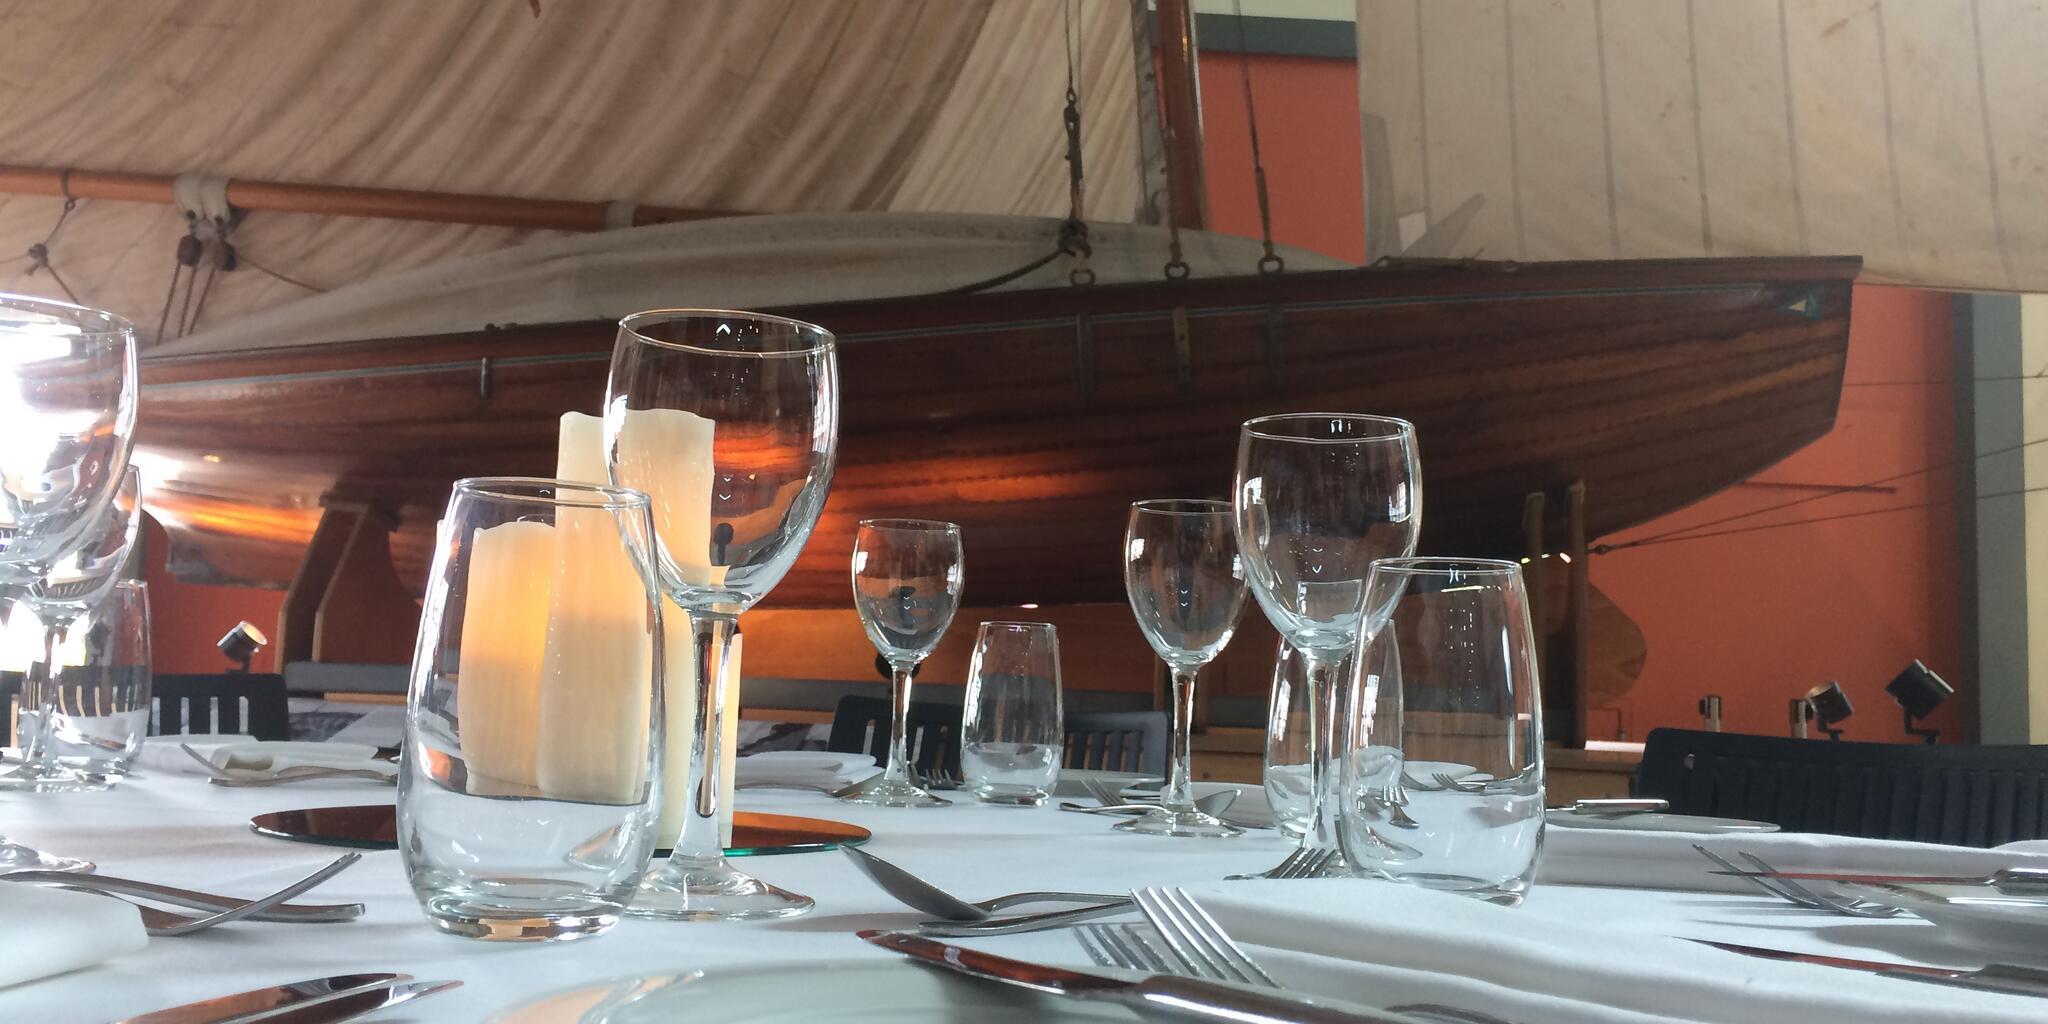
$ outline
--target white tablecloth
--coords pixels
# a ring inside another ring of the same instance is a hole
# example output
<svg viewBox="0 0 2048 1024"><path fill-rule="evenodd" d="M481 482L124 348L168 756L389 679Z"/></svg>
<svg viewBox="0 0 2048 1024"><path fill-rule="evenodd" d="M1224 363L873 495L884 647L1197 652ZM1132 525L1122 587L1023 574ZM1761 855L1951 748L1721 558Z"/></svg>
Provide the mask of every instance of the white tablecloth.
<svg viewBox="0 0 2048 1024"><path fill-rule="evenodd" d="M858 928L911 926L923 916L884 897L837 852L747 859L747 870L818 899L813 913L781 922L718 924L627 921L605 935L566 944L493 944L444 935L431 929L408 889L397 852L377 852L304 899L368 904L366 917L346 924L295 925L242 922L193 937L152 939L145 951L105 965L0 991L0 1022L95 1022L256 987L346 972L403 971L424 979L461 979L466 986L377 1018L469 1022L548 991L617 976L769 961L889 956L850 935ZM876 832L867 848L971 900L1028 888L1115 892L1146 884L1192 884L1277 863L1292 845L1268 831L1230 840L1179 840L1114 833L1100 816L964 804L932 810L877 809L840 804L823 795L753 790L741 793L742 808L850 820ZM222 789L193 777L138 776L108 793L50 795L0 794L0 833L55 853L93 859L108 873L237 894L256 894L303 874L341 851L256 836L245 823L255 813L289 808L392 801L393 789L357 783L315 783L277 789ZM1764 896L1540 885L1528 903L1606 926L1869 959L1975 967L1970 956L1941 944L1932 926L1914 919L1864 920L1801 912ZM978 945L1011 955L1081 965L1089 963L1068 931L983 940ZM1813 966L1816 986L1856 985L1859 975ZM1940 1002L1947 991L1929 984L1924 999Z"/></svg>

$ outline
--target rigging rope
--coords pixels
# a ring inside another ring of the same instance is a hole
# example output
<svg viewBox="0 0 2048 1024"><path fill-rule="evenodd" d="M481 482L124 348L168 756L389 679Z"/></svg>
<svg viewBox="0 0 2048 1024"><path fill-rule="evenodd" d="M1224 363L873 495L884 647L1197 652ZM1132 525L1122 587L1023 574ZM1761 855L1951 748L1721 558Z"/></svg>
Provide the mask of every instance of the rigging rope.
<svg viewBox="0 0 2048 1024"><path fill-rule="evenodd" d="M1588 549L1592 554L1605 554L1629 548L1681 542L1742 534L1936 507L1948 503L1944 502L1920 502L1913 504L1866 510L1777 523L1763 524L1702 533L1691 533L1681 536L1665 536L1661 539L1644 539L1617 545L1596 545ZM1976 495L1977 500L2017 496L2048 491L2048 484L2022 489Z"/></svg>
<svg viewBox="0 0 2048 1024"><path fill-rule="evenodd" d="M52 228L43 241L33 244L27 249L26 257L31 263L24 276L32 277L40 270L46 271L71 302L78 305L84 305L76 294L63 279L50 259L50 250L72 212L77 208L78 200L71 192L69 185L73 169L67 168L60 173L60 188L64 201L59 216Z"/></svg>
<svg viewBox="0 0 2048 1024"><path fill-rule="evenodd" d="M1067 79L1063 115L1067 147L1066 158L1069 164L1070 210L1068 219L1061 227L1059 250L1072 256L1074 265L1070 272L1070 283L1077 286L1093 284L1097 277L1088 264L1092 249L1084 216L1085 186L1082 134L1082 112L1078 93L1076 68L1080 46L1078 31L1073 25L1074 0L1063 6Z"/></svg>
<svg viewBox="0 0 2048 1024"><path fill-rule="evenodd" d="M1256 266L1261 274L1277 274L1284 270L1284 260L1276 254L1272 231L1267 183L1261 155L1241 0L1233 0L1234 22L1238 38L1238 54L1247 115L1255 188L1260 220L1264 253Z"/></svg>

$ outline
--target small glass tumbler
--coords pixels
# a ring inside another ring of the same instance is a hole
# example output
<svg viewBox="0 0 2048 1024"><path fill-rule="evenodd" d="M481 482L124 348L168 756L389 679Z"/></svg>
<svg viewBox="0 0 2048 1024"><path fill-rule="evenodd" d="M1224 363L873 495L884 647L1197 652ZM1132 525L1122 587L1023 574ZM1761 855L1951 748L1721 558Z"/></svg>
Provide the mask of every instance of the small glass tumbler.
<svg viewBox="0 0 2048 1024"><path fill-rule="evenodd" d="M491 941L574 939L608 930L630 902L655 849L664 748L661 606L653 586L650 500L639 491L542 479L474 478L456 483L430 573L411 675L397 807L399 849L416 896L437 929Z"/></svg>
<svg viewBox="0 0 2048 1024"><path fill-rule="evenodd" d="M1277 829L1286 838L1299 839L1308 831L1312 815L1314 775L1311 760L1308 676L1299 653L1283 638L1278 642L1271 685L1263 783ZM1349 663L1339 666L1338 678L1348 678Z"/></svg>
<svg viewBox="0 0 2048 1024"><path fill-rule="evenodd" d="M965 701L961 754L964 785L982 802L1017 805L1039 805L1047 800L1057 780L1064 748L1062 691L1057 634L1051 623L985 622L979 630L970 668Z"/></svg>
<svg viewBox="0 0 2048 1024"><path fill-rule="evenodd" d="M118 580L81 621L71 621L65 641L55 647L55 664L46 700L25 701L21 713L23 735L41 730L43 760L78 774L79 780L68 789L102 789L128 774L147 734L151 710L151 659L149 605L146 584L140 581ZM47 708L49 722L34 721Z"/></svg>
<svg viewBox="0 0 2048 1024"><path fill-rule="evenodd" d="M1520 567L1514 562L1476 559L1394 558L1375 562L1368 584L1369 607L1385 614L1384 623L1365 641L1368 671L1356 673L1349 688L1339 769L1338 834L1348 860L1358 872L1464 893L1507 904L1519 903L1533 876L1543 833L1544 781L1541 705L1532 631Z"/></svg>

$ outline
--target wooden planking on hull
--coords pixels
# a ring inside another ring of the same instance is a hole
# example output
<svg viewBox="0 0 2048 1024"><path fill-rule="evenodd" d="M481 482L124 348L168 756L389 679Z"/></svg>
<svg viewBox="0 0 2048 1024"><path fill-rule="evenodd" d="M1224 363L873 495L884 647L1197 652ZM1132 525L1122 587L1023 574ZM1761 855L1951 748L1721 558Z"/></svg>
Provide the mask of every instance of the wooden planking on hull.
<svg viewBox="0 0 2048 1024"><path fill-rule="evenodd" d="M968 600L982 604L1120 601L1121 583L1112 549L1131 499L1227 493L1239 421L1284 410L1361 410L1402 415L1418 423L1425 470L1426 551L1520 554L1522 495L1587 482L1589 532L1603 536L1694 502L1763 469L1832 428L1845 361L1854 258L1651 261L1369 270L844 303L784 310L839 332L844 402L840 468L818 533L772 601L783 606L842 604L854 521L871 515L910 514L961 521L975 562ZM178 566L185 575L269 586L289 581L324 497L375 502L400 511L394 556L407 579L421 580L433 522L456 476L551 472L558 414L597 410L614 335L609 323L582 323L144 360L140 447L156 478L149 505L172 533Z"/></svg>

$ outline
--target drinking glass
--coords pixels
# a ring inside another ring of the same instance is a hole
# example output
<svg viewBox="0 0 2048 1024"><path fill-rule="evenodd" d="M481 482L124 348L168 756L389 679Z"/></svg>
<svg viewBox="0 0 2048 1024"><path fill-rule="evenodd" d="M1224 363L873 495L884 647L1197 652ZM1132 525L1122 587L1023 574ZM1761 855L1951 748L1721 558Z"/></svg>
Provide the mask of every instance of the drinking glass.
<svg viewBox="0 0 2048 1024"><path fill-rule="evenodd" d="M852 586L856 608L866 634L891 668L892 726L888 763L884 776L847 798L849 802L898 807L944 806L951 802L927 792L910 776L907 762L908 718L915 668L938 644L957 610L964 580L961 535L956 524L916 519L875 519L860 522L852 555Z"/></svg>
<svg viewBox="0 0 2048 1024"><path fill-rule="evenodd" d="M136 359L132 324L109 313L31 297L0 294L0 482L0 585L29 585L74 546L109 502L128 461L136 409ZM90 870L88 862L46 855L0 837L0 869Z"/></svg>
<svg viewBox="0 0 2048 1024"><path fill-rule="evenodd" d="M644 880L630 910L634 915L672 919L719 920L784 917L805 912L814 901L743 874L726 863L719 837L717 771L725 721L736 713L720 685L740 613L761 600L785 575L813 530L827 496L837 448L839 401L833 335L819 327L775 316L718 310L660 310L622 319L607 386L605 432L609 469L615 484L644 490L652 499L660 585L690 617L697 692L694 735L689 740L691 802L669 862Z"/></svg>
<svg viewBox="0 0 2048 1024"><path fill-rule="evenodd" d="M980 625L969 671L961 739L963 784L983 802L1029 806L1044 803L1056 784L1064 749L1064 717L1057 632L1052 624L996 621Z"/></svg>
<svg viewBox="0 0 2048 1024"><path fill-rule="evenodd" d="M1168 778L1157 807L1113 827L1122 830L1156 835L1214 837L1239 835L1243 831L1193 807L1189 768L1195 680L1200 668L1216 657L1230 641L1245 600L1244 572L1233 535L1230 504L1221 501L1168 499L1135 502L1131 508L1124 545L1124 574L1128 599L1143 635L1171 670L1174 729Z"/></svg>
<svg viewBox="0 0 2048 1024"><path fill-rule="evenodd" d="M117 579L83 619L70 619L55 661L44 662L54 676L43 684L43 696L33 708L24 702L22 735L34 735L39 757L35 764L67 773L68 789L102 789L127 775L148 731L151 706L151 665L149 608L146 583Z"/></svg>
<svg viewBox="0 0 2048 1024"><path fill-rule="evenodd" d="M470 478L455 483L429 575L409 685L397 809L399 850L415 895L437 929L487 940L563 940L596 934L612 927L636 890L655 847L665 742L660 604L653 580L653 532L647 496L627 489L544 479Z"/></svg>
<svg viewBox="0 0 2048 1024"><path fill-rule="evenodd" d="M60 725L55 653L75 621L106 599L119 581L119 572L135 542L141 519L138 470L132 465L125 469L113 500L105 509L92 530L81 537L83 544L62 556L41 578L25 586L13 587L18 604L29 607L43 627L43 658L25 680L18 734L23 737L23 766L0 781L0 785L47 792L102 788L105 782L59 763L50 753L43 726ZM31 715L39 728L30 728Z"/></svg>
<svg viewBox="0 0 2048 1024"><path fill-rule="evenodd" d="M1269 620L1303 658L1311 723L1312 827L1302 840L1305 847L1337 851L1329 792L1336 780L1324 769L1333 745L1340 666L1356 647L1367 612L1365 584L1374 560L1414 553L1422 512L1421 480L1413 425L1395 418L1343 413L1300 413L1256 418L1242 425L1233 492L1234 527L1252 593ZM1332 870L1343 870L1340 851Z"/></svg>
<svg viewBox="0 0 2048 1024"><path fill-rule="evenodd" d="M1402 558L1381 561L1373 567L1368 600L1386 615L1370 644L1399 654L1395 680L1363 673L1352 688L1346 754L1341 760L1338 832L1349 863L1363 872L1510 903L1518 902L1530 883L1542 837L1544 784L1541 708L1532 629L1520 566L1505 560Z"/></svg>
<svg viewBox="0 0 2048 1024"><path fill-rule="evenodd" d="M1312 801L1312 781L1308 682L1301 655L1284 639L1277 641L1269 700L1263 785L1277 828L1283 836L1299 840L1308 830ZM1337 670L1338 679L1347 678L1348 662Z"/></svg>

